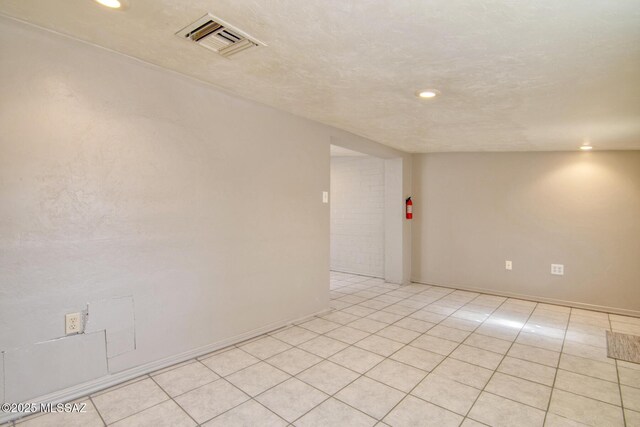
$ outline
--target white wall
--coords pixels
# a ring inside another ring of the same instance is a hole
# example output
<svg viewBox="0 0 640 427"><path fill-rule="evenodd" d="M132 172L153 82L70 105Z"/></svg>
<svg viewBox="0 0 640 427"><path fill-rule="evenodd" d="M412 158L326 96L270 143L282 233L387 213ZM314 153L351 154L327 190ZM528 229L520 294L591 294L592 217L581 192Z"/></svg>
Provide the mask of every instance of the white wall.
<svg viewBox="0 0 640 427"><path fill-rule="evenodd" d="M53 396L59 400L189 357L324 309L328 306L329 206L322 203L321 192L329 189L329 142L334 139L397 157L402 154L350 134L220 92L211 87L142 62L0 17L0 256L0 345L5 375L4 400L13 401ZM108 328L64 339L64 314L98 306L108 322L110 309L114 318L128 297L132 297L135 320L126 325L136 332L129 350L106 359L113 331ZM65 364L76 368L62 376L54 374Z"/></svg>
<svg viewBox="0 0 640 427"><path fill-rule="evenodd" d="M577 151L548 153L470 153L414 155L414 190L413 281L460 287L510 295L521 295L540 300L564 301L570 304L619 311L640 316L640 151L597 151L586 153ZM550 275L550 263L565 264L565 276ZM513 261L513 271L505 271L505 260Z"/></svg>
<svg viewBox="0 0 640 427"><path fill-rule="evenodd" d="M331 207L330 224L331 236L330 240L331 250L330 262L332 270L378 277L384 277L385 231L384 227L385 217L385 160L364 155L363 157L331 157Z"/></svg>

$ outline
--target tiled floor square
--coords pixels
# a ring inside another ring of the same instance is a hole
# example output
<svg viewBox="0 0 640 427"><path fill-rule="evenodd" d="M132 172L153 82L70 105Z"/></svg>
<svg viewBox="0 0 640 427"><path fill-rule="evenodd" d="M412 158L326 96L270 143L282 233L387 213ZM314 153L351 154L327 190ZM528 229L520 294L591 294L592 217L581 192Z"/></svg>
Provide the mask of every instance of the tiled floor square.
<svg viewBox="0 0 640 427"><path fill-rule="evenodd" d="M389 357L392 359L415 367L425 371L430 371L436 367L444 358L444 356L414 347L406 346Z"/></svg>
<svg viewBox="0 0 640 427"><path fill-rule="evenodd" d="M377 332L376 335L391 339L405 344L409 343L415 339L420 336L420 333L393 325L391 325Z"/></svg>
<svg viewBox="0 0 640 427"><path fill-rule="evenodd" d="M389 359L386 359L365 374L366 376L404 392L407 393L413 389L427 374L427 372L406 364Z"/></svg>
<svg viewBox="0 0 640 427"><path fill-rule="evenodd" d="M560 353L550 350L543 349L538 347L534 347L517 343L515 342L507 354L509 356L545 365L553 367L557 367L559 361Z"/></svg>
<svg viewBox="0 0 640 427"><path fill-rule="evenodd" d="M398 350L403 347L403 344L386 338L375 335L371 335L353 345L357 347L367 350L385 357L389 356Z"/></svg>
<svg viewBox="0 0 640 427"><path fill-rule="evenodd" d="M449 355L455 348L459 346L459 343L455 342L429 335L424 334L411 342L411 346L415 347L435 353L445 356Z"/></svg>
<svg viewBox="0 0 640 427"><path fill-rule="evenodd" d="M549 412L585 424L593 426L606 426L611 427L624 426L622 410L620 407L612 405L592 399L567 392L558 389L554 389L549 408Z"/></svg>
<svg viewBox="0 0 640 427"><path fill-rule="evenodd" d="M446 358L435 370L434 368L433 373L476 388L481 389L486 385L492 375L493 371L475 365L449 358Z"/></svg>
<svg viewBox="0 0 640 427"><path fill-rule="evenodd" d="M284 427L288 425L286 421L269 410L262 405L253 400L249 400L213 419L202 426L205 427L248 427L252 426L277 427Z"/></svg>
<svg viewBox="0 0 640 427"><path fill-rule="evenodd" d="M343 311L334 311L326 315L322 316L323 319L336 323L343 325L347 324L351 322L360 318L360 317L354 315Z"/></svg>
<svg viewBox="0 0 640 427"><path fill-rule="evenodd" d="M557 374L554 386L555 388L608 403L620 406L621 404L620 388L618 384L588 376L567 371L560 369Z"/></svg>
<svg viewBox="0 0 640 427"><path fill-rule="evenodd" d="M318 336L318 334L298 326L292 326L287 328L271 335L274 337L288 344L295 346L312 339Z"/></svg>
<svg viewBox="0 0 640 427"><path fill-rule="evenodd" d="M260 360L240 349L235 348L228 351L220 353L208 358L202 360L202 363L221 376L226 376L254 364L259 362Z"/></svg>
<svg viewBox="0 0 640 427"><path fill-rule="evenodd" d="M501 354L505 355L513 343L511 341L507 341L492 337L475 333L472 333L464 342L464 344L475 347Z"/></svg>
<svg viewBox="0 0 640 427"><path fill-rule="evenodd" d="M503 355L479 348L462 344L451 353L449 357L469 363L478 365L488 369L495 370L502 360L503 359Z"/></svg>
<svg viewBox="0 0 640 427"><path fill-rule="evenodd" d="M636 411L640 411L640 389L623 385L621 387L622 398L624 403L625 408Z"/></svg>
<svg viewBox="0 0 640 427"><path fill-rule="evenodd" d="M385 323L386 324L391 324L403 318L403 316L391 313L389 313L382 311L378 311L366 317L368 319L370 319Z"/></svg>
<svg viewBox="0 0 640 427"><path fill-rule="evenodd" d="M497 370L500 372L549 386L553 385L556 372L555 368L550 367L519 359L507 356L500 365Z"/></svg>
<svg viewBox="0 0 640 427"><path fill-rule="evenodd" d="M365 317L366 318L361 318L350 323L347 325L351 328L357 329L366 332L370 334L374 333L386 327L388 324L381 322Z"/></svg>
<svg viewBox="0 0 640 427"><path fill-rule="evenodd" d="M306 369L322 361L322 358L313 354L297 348L292 348L276 355L266 360L266 362L291 375L296 375Z"/></svg>
<svg viewBox="0 0 640 427"><path fill-rule="evenodd" d="M325 336L319 336L298 346L300 348L323 358L327 358L331 356L348 347L348 344L334 339L329 338Z"/></svg>
<svg viewBox="0 0 640 427"><path fill-rule="evenodd" d="M369 315L377 311L378 310L359 305L355 305L342 309L342 311L361 317L364 317Z"/></svg>
<svg viewBox="0 0 640 427"><path fill-rule="evenodd" d="M175 400L189 415L199 423L202 423L244 402L248 400L249 396L223 379L218 380L191 391L175 398Z"/></svg>
<svg viewBox="0 0 640 427"><path fill-rule="evenodd" d="M93 402L107 424L113 423L124 418L169 399L169 396L152 380L148 378L97 396L92 398Z"/></svg>
<svg viewBox="0 0 640 427"><path fill-rule="evenodd" d="M491 393L531 406L541 409L546 411L549 401L551 393L551 387L501 373L497 371L486 386L485 390Z"/></svg>
<svg viewBox="0 0 640 427"><path fill-rule="evenodd" d="M562 349L562 353L595 360L600 362L612 364L616 362L612 359L608 358L607 349L603 347L597 347L579 343L571 341L565 341Z"/></svg>
<svg viewBox="0 0 640 427"><path fill-rule="evenodd" d="M381 419L406 395L404 393L371 379L364 377L360 377L336 394L334 397L367 414L377 419Z"/></svg>
<svg viewBox="0 0 640 427"><path fill-rule="evenodd" d="M457 382L445 377L431 373L410 393L422 399L464 416L472 406L480 393L480 390Z"/></svg>
<svg viewBox="0 0 640 427"><path fill-rule="evenodd" d="M297 378L307 383L328 394L333 394L335 393L359 377L359 374L344 367L329 361L324 361L314 366L297 375Z"/></svg>
<svg viewBox="0 0 640 427"><path fill-rule="evenodd" d="M260 359L265 359L291 348L290 345L269 336L264 336L264 337L250 342L241 346L240 349Z"/></svg>
<svg viewBox="0 0 640 427"><path fill-rule="evenodd" d="M314 388L295 378L292 378L286 381L256 397L256 400L286 420L292 422L316 406L330 396Z"/></svg>
<svg viewBox="0 0 640 427"><path fill-rule="evenodd" d="M412 313L409 317L435 324L436 324L447 318L447 316L445 315L434 313L430 311L424 310L419 310L419 311Z"/></svg>
<svg viewBox="0 0 640 427"><path fill-rule="evenodd" d="M615 364L601 362L586 358L563 354L562 353L560 360L559 368L569 371L613 382L617 382L617 372Z"/></svg>
<svg viewBox="0 0 640 427"><path fill-rule="evenodd" d="M226 377L228 381L246 393L253 397L278 384L288 379L290 375L264 362L259 363L251 366Z"/></svg>
<svg viewBox="0 0 640 427"><path fill-rule="evenodd" d="M525 427L543 427L546 412L487 392L483 392L480 396L469 413L467 417L491 426L502 427L510 427L514 426Z"/></svg>
<svg viewBox="0 0 640 427"><path fill-rule="evenodd" d="M344 350L330 357L329 360L340 365L362 374L364 373L382 361L384 357L368 351L354 347L349 347Z"/></svg>
<svg viewBox="0 0 640 427"><path fill-rule="evenodd" d="M361 427L370 427L375 425L377 421L362 412L355 409L333 398L330 398L306 414L293 424L297 427L317 427L338 426Z"/></svg>
<svg viewBox="0 0 640 427"><path fill-rule="evenodd" d="M409 317L405 317L394 324L396 326L406 329L414 331L420 333L424 333L436 325L433 323Z"/></svg>
<svg viewBox="0 0 640 427"><path fill-rule="evenodd" d="M640 388L640 369L631 369L623 366L619 364L618 367L618 371L621 384L626 385L633 387Z"/></svg>
<svg viewBox="0 0 640 427"><path fill-rule="evenodd" d="M537 334L533 334L525 332L521 332L516 340L517 343L535 347L541 348L558 352L562 350L563 342L564 342L562 338L557 338L547 337L541 336Z"/></svg>
<svg viewBox="0 0 640 427"><path fill-rule="evenodd" d="M463 420L463 417L459 415L410 395L403 400L382 420L389 425L395 427L418 427L422 426L455 427L459 426Z"/></svg>
<svg viewBox="0 0 640 427"><path fill-rule="evenodd" d="M429 335L461 343L470 335L470 332L454 328L438 325L425 332Z"/></svg>
<svg viewBox="0 0 640 427"><path fill-rule="evenodd" d="M370 335L370 333L358 329L352 328L349 326L344 326L333 330L327 333L326 336L343 342L349 344L353 344L357 342Z"/></svg>
<svg viewBox="0 0 640 427"><path fill-rule="evenodd" d="M214 381L220 377L204 365L197 361L188 364L175 369L164 372L157 375L153 375L152 377L158 385L164 389L166 393L173 397Z"/></svg>
<svg viewBox="0 0 640 427"><path fill-rule="evenodd" d="M169 400L123 419L111 425L115 427L136 427L143 426L166 427L189 427L196 426L195 421L181 408L172 400Z"/></svg>

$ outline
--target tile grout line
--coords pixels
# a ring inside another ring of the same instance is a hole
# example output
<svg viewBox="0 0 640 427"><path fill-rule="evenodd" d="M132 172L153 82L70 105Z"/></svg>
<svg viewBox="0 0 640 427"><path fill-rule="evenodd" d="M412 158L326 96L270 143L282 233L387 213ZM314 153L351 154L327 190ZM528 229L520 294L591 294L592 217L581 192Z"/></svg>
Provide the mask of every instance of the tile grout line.
<svg viewBox="0 0 640 427"><path fill-rule="evenodd" d="M569 328L573 311L573 308L570 308L569 312L569 316L565 330L559 356L558 363L554 376L554 379L551 387L551 391L547 405L547 410L546 408L543 424L543 426L546 422L549 412L553 396L556 389L555 385L557 380L558 372L560 369L560 362L562 358L564 347L566 342L566 338Z"/></svg>
<svg viewBox="0 0 640 427"><path fill-rule="evenodd" d="M100 418L103 424L103 426L107 426L107 424L99 410L92 397L90 396L88 396L88 398L91 403L96 411L96 412Z"/></svg>
<svg viewBox="0 0 640 427"><path fill-rule="evenodd" d="M622 385L620 379L620 375L618 363L618 359L614 359L616 370L616 374L618 382L618 388L620 395L620 399L623 421L625 427L627 426L627 422L626 418L624 398L622 392ZM612 332L613 328L611 320L611 316L607 313L607 318L609 322L609 327ZM607 353L608 351L608 342L607 344Z"/></svg>

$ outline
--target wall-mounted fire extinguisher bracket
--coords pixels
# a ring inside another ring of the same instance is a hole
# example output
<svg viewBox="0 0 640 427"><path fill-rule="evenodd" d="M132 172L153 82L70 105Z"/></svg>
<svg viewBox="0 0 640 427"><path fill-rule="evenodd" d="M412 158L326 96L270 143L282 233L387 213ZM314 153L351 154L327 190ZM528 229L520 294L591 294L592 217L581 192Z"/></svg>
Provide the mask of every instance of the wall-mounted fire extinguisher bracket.
<svg viewBox="0 0 640 427"><path fill-rule="evenodd" d="M413 215L412 208L413 204L411 198L412 197L408 197L405 202L405 207L406 219L412 219Z"/></svg>

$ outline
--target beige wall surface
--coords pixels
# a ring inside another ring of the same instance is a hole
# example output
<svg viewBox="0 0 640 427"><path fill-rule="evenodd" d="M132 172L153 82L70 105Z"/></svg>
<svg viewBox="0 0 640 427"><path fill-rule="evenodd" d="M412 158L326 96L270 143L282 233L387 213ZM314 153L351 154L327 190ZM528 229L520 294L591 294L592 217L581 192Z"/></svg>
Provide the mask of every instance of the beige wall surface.
<svg viewBox="0 0 640 427"><path fill-rule="evenodd" d="M69 393L83 394L94 384L113 382L291 321L328 308L329 252L329 205L322 203L322 191L329 191L329 144L333 140L394 156L403 154L345 132L218 91L210 86L115 53L0 17L0 367L2 397L9 402L29 399L75 386ZM64 314L88 309L92 333L64 338ZM75 368L58 375L62 365Z"/></svg>
<svg viewBox="0 0 640 427"><path fill-rule="evenodd" d="M595 152L431 154L413 156L414 205L412 275L414 281L483 290L627 310L640 314L640 151ZM551 263L565 264L565 276L550 275ZM513 271L505 271L505 260L513 261Z"/></svg>

